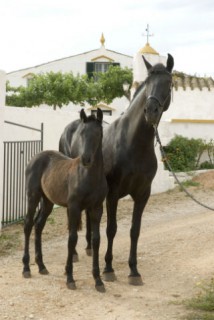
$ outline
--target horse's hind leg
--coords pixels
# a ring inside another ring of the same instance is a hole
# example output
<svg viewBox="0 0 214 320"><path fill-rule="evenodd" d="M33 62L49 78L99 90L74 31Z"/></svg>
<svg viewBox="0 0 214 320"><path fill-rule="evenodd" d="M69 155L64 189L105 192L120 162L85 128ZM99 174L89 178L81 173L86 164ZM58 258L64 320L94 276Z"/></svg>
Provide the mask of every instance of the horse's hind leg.
<svg viewBox="0 0 214 320"><path fill-rule="evenodd" d="M87 240L86 252L88 256L92 256L91 240L91 225L90 216L88 210L86 210L86 242Z"/></svg>
<svg viewBox="0 0 214 320"><path fill-rule="evenodd" d="M48 271L44 264L43 260L42 249L42 232L45 225L48 217L52 211L53 207L53 203L51 202L43 195L41 203L41 207L37 216L35 220L35 260L39 268L39 273L44 275L48 274Z"/></svg>
<svg viewBox="0 0 214 320"><path fill-rule="evenodd" d="M112 266L113 256L113 241L117 231L117 221L116 216L117 210L118 200L113 194L112 196L108 195L106 200L107 214L107 227L106 232L107 234L108 244L106 253L105 258L106 265L104 269L103 276L104 280L107 281L114 281L116 280L116 276L114 272L114 270Z"/></svg>
<svg viewBox="0 0 214 320"><path fill-rule="evenodd" d="M27 278L31 277L30 266L29 267L30 260L29 245L31 232L34 224L34 217L36 209L40 199L41 195L40 193L33 193L32 191L32 195L28 195L27 212L24 223L24 235L25 239L24 248L24 254L22 260L24 266L23 269L23 275L26 279Z"/></svg>
<svg viewBox="0 0 214 320"><path fill-rule="evenodd" d="M67 287L72 290L77 288L76 287L75 282L73 276L73 255L75 254L75 250L78 238L78 236L77 231L81 214L81 209L80 211L79 206L73 203L68 206L67 212L68 214L68 226L69 230L68 247L68 253L66 265L65 269L67 278Z"/></svg>

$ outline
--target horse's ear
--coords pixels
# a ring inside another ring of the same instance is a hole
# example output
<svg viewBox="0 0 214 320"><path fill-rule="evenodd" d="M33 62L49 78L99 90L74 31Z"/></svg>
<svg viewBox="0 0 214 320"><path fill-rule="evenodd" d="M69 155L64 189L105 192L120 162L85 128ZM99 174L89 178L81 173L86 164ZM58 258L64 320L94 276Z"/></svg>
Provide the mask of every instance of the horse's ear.
<svg viewBox="0 0 214 320"><path fill-rule="evenodd" d="M174 66L174 57L173 59L172 55L168 54L167 64L166 65L167 71L169 71L171 73Z"/></svg>
<svg viewBox="0 0 214 320"><path fill-rule="evenodd" d="M142 56L142 57L146 66L148 72L152 67L152 65L147 61L143 55Z"/></svg>
<svg viewBox="0 0 214 320"><path fill-rule="evenodd" d="M97 108L97 118L102 124L103 117L103 113L101 109L99 108Z"/></svg>
<svg viewBox="0 0 214 320"><path fill-rule="evenodd" d="M85 113L84 109L81 109L80 114L80 119L84 122L88 121L87 120L87 117Z"/></svg>

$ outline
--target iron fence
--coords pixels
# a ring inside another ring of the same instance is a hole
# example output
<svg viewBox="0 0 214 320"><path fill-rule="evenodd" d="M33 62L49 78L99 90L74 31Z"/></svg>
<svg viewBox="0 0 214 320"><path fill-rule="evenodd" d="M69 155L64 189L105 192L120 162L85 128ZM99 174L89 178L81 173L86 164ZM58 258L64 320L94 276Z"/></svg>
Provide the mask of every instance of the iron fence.
<svg viewBox="0 0 214 320"><path fill-rule="evenodd" d="M27 141L4 141L3 182L3 195L2 222L1 220L2 227L19 221L23 219L26 213L27 207L25 185L25 170L26 166L32 157L43 149L43 123L41 126L41 130L9 122L6 123L20 126L26 128L33 130L40 131L41 133L41 140Z"/></svg>

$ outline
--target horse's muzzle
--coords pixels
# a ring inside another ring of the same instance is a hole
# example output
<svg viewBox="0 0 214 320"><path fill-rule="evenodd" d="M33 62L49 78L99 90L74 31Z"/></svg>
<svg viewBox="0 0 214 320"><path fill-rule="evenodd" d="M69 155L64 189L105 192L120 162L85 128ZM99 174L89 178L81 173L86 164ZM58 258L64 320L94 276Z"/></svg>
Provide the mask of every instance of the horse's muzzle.
<svg viewBox="0 0 214 320"><path fill-rule="evenodd" d="M146 106L145 111L145 115L146 119L149 124L154 125L158 124L160 118L162 113L162 109L157 101L153 100L148 100Z"/></svg>
<svg viewBox="0 0 214 320"><path fill-rule="evenodd" d="M93 161L92 157L84 155L82 155L81 160L83 166L88 168L91 167L91 166L93 162Z"/></svg>

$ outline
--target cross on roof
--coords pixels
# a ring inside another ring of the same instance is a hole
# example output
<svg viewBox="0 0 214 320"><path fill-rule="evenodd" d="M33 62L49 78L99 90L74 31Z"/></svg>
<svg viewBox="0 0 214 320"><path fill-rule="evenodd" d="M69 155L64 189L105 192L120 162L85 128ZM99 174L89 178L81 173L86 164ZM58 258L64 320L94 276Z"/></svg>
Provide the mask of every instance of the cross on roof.
<svg viewBox="0 0 214 320"><path fill-rule="evenodd" d="M154 34L150 34L149 29L149 24L147 24L147 26L145 30L146 32L147 33L142 35L147 37L147 43L149 43L149 37L154 36Z"/></svg>

